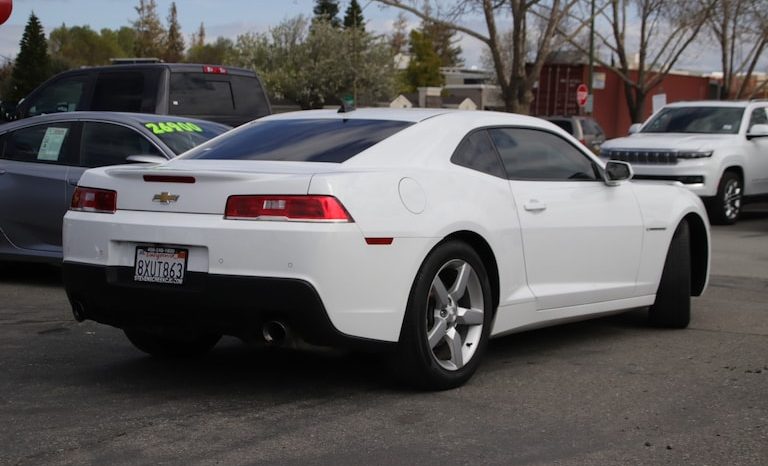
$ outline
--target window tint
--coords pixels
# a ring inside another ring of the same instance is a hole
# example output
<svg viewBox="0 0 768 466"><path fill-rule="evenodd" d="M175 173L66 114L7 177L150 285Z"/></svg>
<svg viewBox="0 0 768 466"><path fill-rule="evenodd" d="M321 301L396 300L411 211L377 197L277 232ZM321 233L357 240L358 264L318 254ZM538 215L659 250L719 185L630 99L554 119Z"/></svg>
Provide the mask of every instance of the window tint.
<svg viewBox="0 0 768 466"><path fill-rule="evenodd" d="M185 155L184 158L271 160L280 161L343 162L410 125L411 122L379 120L345 119L301 119L299 120L284 120L258 121L232 131L217 140L194 149Z"/></svg>
<svg viewBox="0 0 768 466"><path fill-rule="evenodd" d="M85 74L62 79L53 83L49 86L43 88L37 96L32 97L28 104L27 116L33 116L43 114L80 110L81 101L88 78Z"/></svg>
<svg viewBox="0 0 768 466"><path fill-rule="evenodd" d="M270 111L266 95L258 79L254 77L232 75L230 78L234 94L235 109L237 114L251 116L263 116L269 114Z"/></svg>
<svg viewBox="0 0 768 466"><path fill-rule="evenodd" d="M507 178L505 174L497 154L485 129L471 134L462 141L451 158L452 162L458 165L503 178Z"/></svg>
<svg viewBox="0 0 768 466"><path fill-rule="evenodd" d="M564 130L570 134L574 134L573 129L573 125L571 121L569 120L550 120L551 122Z"/></svg>
<svg viewBox="0 0 768 466"><path fill-rule="evenodd" d="M3 158L17 161L62 164L72 163L68 146L72 131L73 123L55 123L57 124L41 125L20 129L6 134L3 138Z"/></svg>
<svg viewBox="0 0 768 466"><path fill-rule="evenodd" d="M93 122L84 122L80 165L88 167L95 167L127 163L126 158L131 155L163 155L147 138L131 128L109 123Z"/></svg>
<svg viewBox="0 0 768 466"><path fill-rule="evenodd" d="M170 80L170 93L169 114L181 115L232 114L235 107L230 77L221 75L198 73L172 73Z"/></svg>
<svg viewBox="0 0 768 466"><path fill-rule="evenodd" d="M750 119L749 128L750 129L757 124L768 124L768 108L762 107L764 108L757 108L752 111Z"/></svg>
<svg viewBox="0 0 768 466"><path fill-rule="evenodd" d="M144 126L151 131L159 138L177 155L182 153L207 141L227 131L229 127L217 124L207 123L199 121L194 123L187 121L156 121L144 123Z"/></svg>
<svg viewBox="0 0 768 466"><path fill-rule="evenodd" d="M144 73L137 71L131 72L112 72L99 74L98 78L94 87L94 93L91 108L97 111L108 111L141 112L145 86Z"/></svg>
<svg viewBox="0 0 768 466"><path fill-rule="evenodd" d="M661 109L642 130L643 133L666 133L670 132L681 133L707 133L738 134L744 109L735 107L673 107Z"/></svg>
<svg viewBox="0 0 768 466"><path fill-rule="evenodd" d="M598 180L597 172L594 164L590 159L569 143L554 134L538 130L517 128L501 128L489 130L491 137L499 152L505 169L510 179L527 180Z"/></svg>

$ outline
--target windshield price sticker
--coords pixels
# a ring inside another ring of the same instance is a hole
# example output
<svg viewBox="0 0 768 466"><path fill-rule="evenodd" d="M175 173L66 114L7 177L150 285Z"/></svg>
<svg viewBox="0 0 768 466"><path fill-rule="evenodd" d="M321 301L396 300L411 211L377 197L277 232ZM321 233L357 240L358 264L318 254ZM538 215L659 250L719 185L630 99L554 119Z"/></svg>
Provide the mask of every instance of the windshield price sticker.
<svg viewBox="0 0 768 466"><path fill-rule="evenodd" d="M164 247L158 247L138 246L136 249L136 257L134 269L134 281L145 282L171 284L183 284L185 276L188 254L188 250L184 249Z"/></svg>
<svg viewBox="0 0 768 466"><path fill-rule="evenodd" d="M186 122L159 122L157 123L145 123L144 126L149 129L156 135L177 132L203 132L203 129L194 123Z"/></svg>

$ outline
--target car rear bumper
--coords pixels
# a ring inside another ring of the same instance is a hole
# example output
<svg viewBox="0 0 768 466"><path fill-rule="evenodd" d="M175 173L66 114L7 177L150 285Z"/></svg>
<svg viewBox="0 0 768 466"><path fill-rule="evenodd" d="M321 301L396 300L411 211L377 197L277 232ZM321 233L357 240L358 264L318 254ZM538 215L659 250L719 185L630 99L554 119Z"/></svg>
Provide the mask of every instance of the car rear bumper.
<svg viewBox="0 0 768 466"><path fill-rule="evenodd" d="M196 272L188 272L184 285L163 285L134 282L132 267L106 266L66 262L62 265L64 282L68 297L78 318L92 320L119 328L167 328L196 330L235 336L246 340L261 339L263 325L276 320L286 326L290 332L310 343L324 346L386 349L390 343L351 336L340 332L331 322L319 295L310 283L298 279L220 275Z"/></svg>

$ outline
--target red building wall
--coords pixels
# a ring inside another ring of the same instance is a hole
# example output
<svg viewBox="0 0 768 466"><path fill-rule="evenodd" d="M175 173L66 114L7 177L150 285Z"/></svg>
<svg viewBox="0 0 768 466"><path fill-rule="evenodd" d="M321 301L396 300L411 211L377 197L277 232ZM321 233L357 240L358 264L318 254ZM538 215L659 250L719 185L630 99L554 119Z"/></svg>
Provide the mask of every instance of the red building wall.
<svg viewBox="0 0 768 466"><path fill-rule="evenodd" d="M543 67L538 86L534 91L534 100L531 105L531 114L538 116L563 115L582 115L587 114L576 104L576 89L579 84L588 82L588 66L580 64L548 64ZM594 106L592 115L605 131L607 139L625 135L631 123L622 80L617 74L604 67L595 67L595 73L605 73L605 89L595 89L593 101ZM666 103L682 101L703 100L713 97L711 79L706 77L677 74L668 74L661 83L650 91L644 104L643 121L652 114L652 96L658 94L666 94ZM636 79L636 73L632 73L632 79Z"/></svg>

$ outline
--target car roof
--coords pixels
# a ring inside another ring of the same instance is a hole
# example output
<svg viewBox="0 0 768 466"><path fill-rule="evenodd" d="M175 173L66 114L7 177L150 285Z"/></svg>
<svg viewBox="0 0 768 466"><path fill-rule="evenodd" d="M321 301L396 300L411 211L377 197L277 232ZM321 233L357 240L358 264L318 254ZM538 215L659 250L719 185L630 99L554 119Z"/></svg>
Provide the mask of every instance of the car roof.
<svg viewBox="0 0 768 466"><path fill-rule="evenodd" d="M474 122L480 119L486 120L503 119L503 124L540 126L544 124L541 119L524 115L511 113L479 110L440 109L426 108L404 109L396 109L383 107L379 108L362 108L342 113L335 109L313 110L307 110L277 114L264 117L251 123L270 120L305 119L363 119L400 121L416 123L427 120L437 118L458 121Z"/></svg>
<svg viewBox="0 0 768 466"><path fill-rule="evenodd" d="M78 112L62 112L35 116L7 123L0 126L0 131L5 131L25 126L55 122L77 120L83 120L104 121L127 124L137 126L141 126L145 123L166 122L176 121L207 124L219 126L223 128L231 128L226 125L214 122L186 117L171 115L165 115L119 112L93 111L80 111Z"/></svg>
<svg viewBox="0 0 768 466"><path fill-rule="evenodd" d="M204 72L204 67L212 67L217 69L226 71L223 75L229 74L253 76L257 76L255 72L247 69L227 66L184 63L131 63L129 64L121 64L97 66L80 68L65 71L56 76L73 73L80 73L86 71L121 71L142 69L161 68L168 69L173 72Z"/></svg>
<svg viewBox="0 0 768 466"><path fill-rule="evenodd" d="M748 101L729 101L707 100L702 100L698 101L686 101L671 103L666 105L666 107L729 107L742 108L747 106L751 103Z"/></svg>

